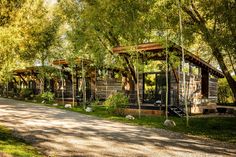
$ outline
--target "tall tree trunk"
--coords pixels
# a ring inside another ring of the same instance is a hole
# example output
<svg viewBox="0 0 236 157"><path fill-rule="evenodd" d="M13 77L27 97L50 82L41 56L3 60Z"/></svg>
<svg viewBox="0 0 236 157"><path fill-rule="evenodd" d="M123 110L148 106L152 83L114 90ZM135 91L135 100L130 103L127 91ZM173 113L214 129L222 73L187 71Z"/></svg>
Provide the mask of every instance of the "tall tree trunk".
<svg viewBox="0 0 236 157"><path fill-rule="evenodd" d="M139 118L141 118L141 107L140 94L139 81L139 71L137 67L136 68L136 73L137 77L136 75L137 80L136 85L137 94L137 98L138 108Z"/></svg>
<svg viewBox="0 0 236 157"><path fill-rule="evenodd" d="M75 84L74 77L74 71L72 66L72 73L71 71L72 77L72 105L74 108L75 104L75 89L74 82Z"/></svg>
<svg viewBox="0 0 236 157"><path fill-rule="evenodd" d="M44 70L45 64L45 60L43 56L41 59L42 66L42 70L41 73L42 71L41 85L41 91L40 92L41 94L45 92L45 85L46 87L45 83L46 82L45 79L46 81L45 73L45 68Z"/></svg>
<svg viewBox="0 0 236 157"><path fill-rule="evenodd" d="M166 107L165 112L165 116L167 121L168 119L168 105L169 101L168 103L169 97L169 93L168 95L169 91L169 79L167 78L169 78L168 74L169 70L168 65L168 56L169 58L168 54L169 56L168 51L168 31L167 29L166 42L166 98L165 102L166 100L165 105L165 109Z"/></svg>
<svg viewBox="0 0 236 157"><path fill-rule="evenodd" d="M207 43L208 41L208 43L211 48L213 56L215 57L218 62L219 65L223 73L226 78L229 85L233 93L233 100L236 105L236 82L232 76L231 75L229 70L224 61L224 59L219 47L218 48L217 44L207 28L202 22L200 28L201 30L204 34L204 38Z"/></svg>
<svg viewBox="0 0 236 157"><path fill-rule="evenodd" d="M83 58L81 63L82 65L82 85L83 99L83 106L85 110L86 107L86 86L85 73L83 60Z"/></svg>
<svg viewBox="0 0 236 157"><path fill-rule="evenodd" d="M62 105L64 105L64 81L62 75L62 70L60 68L60 72L61 84L61 95L62 101Z"/></svg>
<svg viewBox="0 0 236 157"><path fill-rule="evenodd" d="M179 20L180 36L180 40L182 51L182 65L183 81L183 86L184 98L184 102L186 117L186 125L188 128L189 124L188 109L187 102L186 87L186 80L185 67L184 69L185 65L185 58L183 39L183 30L182 23L181 8L181 0L178 0L178 8Z"/></svg>
<svg viewBox="0 0 236 157"><path fill-rule="evenodd" d="M61 86L61 90L60 88L61 92L62 104L63 106L64 104L64 80L62 74L62 67L61 67L59 72L60 72ZM59 61L59 66L60 64L60 59Z"/></svg>
<svg viewBox="0 0 236 157"><path fill-rule="evenodd" d="M136 73L133 66L130 62L128 58L129 57L124 56L124 59L127 65L131 75L135 83L137 83L137 81L136 74L134 73Z"/></svg>
<svg viewBox="0 0 236 157"><path fill-rule="evenodd" d="M233 61L232 57L233 58L228 50L226 50L228 56L230 61L230 63L232 67L234 74L235 76L236 74L235 63L234 65Z"/></svg>
<svg viewBox="0 0 236 157"><path fill-rule="evenodd" d="M217 60L220 67L223 73L226 78L229 85L233 93L234 98L234 102L236 105L236 82L232 76L231 75L225 63L221 51L220 53L220 48L216 45L218 45L217 42L212 35L210 30L207 28L205 20L204 20L194 6L194 4L192 4L192 9L187 8L189 7L183 6L182 5L182 10L190 16L193 21L199 28L203 35L205 42L211 47L212 53Z"/></svg>
<svg viewBox="0 0 236 157"><path fill-rule="evenodd" d="M233 99L233 100L236 105L236 82L232 76L231 75L223 59L223 57L221 53L220 54L220 50L212 45L213 53L213 54L217 60L223 73L226 78L229 85L233 93L234 98Z"/></svg>

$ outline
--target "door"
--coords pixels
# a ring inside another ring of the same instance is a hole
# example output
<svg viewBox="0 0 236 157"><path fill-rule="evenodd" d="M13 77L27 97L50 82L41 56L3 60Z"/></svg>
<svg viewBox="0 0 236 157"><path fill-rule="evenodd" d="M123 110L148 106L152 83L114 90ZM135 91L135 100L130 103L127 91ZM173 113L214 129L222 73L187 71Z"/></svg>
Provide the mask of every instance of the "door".
<svg viewBox="0 0 236 157"><path fill-rule="evenodd" d="M165 103L165 97L166 85L165 74L163 73L144 73L144 87L143 85L144 90L143 93L144 103L154 103L158 100L162 102L160 103Z"/></svg>

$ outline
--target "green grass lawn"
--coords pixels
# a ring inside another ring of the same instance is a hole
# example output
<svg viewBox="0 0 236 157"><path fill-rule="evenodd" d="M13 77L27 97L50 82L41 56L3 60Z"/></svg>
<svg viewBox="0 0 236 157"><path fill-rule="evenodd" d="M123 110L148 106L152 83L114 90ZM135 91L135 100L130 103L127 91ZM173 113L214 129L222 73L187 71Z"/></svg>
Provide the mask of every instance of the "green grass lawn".
<svg viewBox="0 0 236 157"><path fill-rule="evenodd" d="M66 109L67 111L68 110L98 117L105 119L116 121L120 122L127 123L134 125L138 125L150 127L159 128L173 131L191 135L195 135L203 137L205 137L217 140L232 143L236 143L236 117L200 117L202 118L196 117L191 117L190 120L190 126L186 128L185 118L171 117L169 117L169 119L174 120L176 124L176 127L170 128L163 125L165 118L164 116L143 116L139 119L137 116L135 120L129 120L124 117L113 115L108 113L105 108L104 106L96 106L95 110L92 112L88 113L84 111L82 107L77 107L70 109ZM57 106L56 108L64 109L64 106ZM50 107L54 107L50 105L42 104Z"/></svg>
<svg viewBox="0 0 236 157"><path fill-rule="evenodd" d="M95 111L90 113L86 113L82 108L77 108L67 109L69 110L85 114L92 115L110 120L111 120L128 123L135 125L138 125L152 127L165 129L183 133L191 135L197 135L203 137L205 137L218 140L232 143L236 143L236 117L222 117L194 118L190 118L190 126L186 128L185 118L172 117L168 117L176 122L176 127L170 128L164 126L163 123L165 121L165 117L161 116L160 117L152 116L142 116L139 120L139 118L134 119L136 120L129 120L123 117L119 116L112 115L107 112L104 107L96 107ZM58 108L65 108L62 106L58 106Z"/></svg>
<svg viewBox="0 0 236 157"><path fill-rule="evenodd" d="M16 138L12 136L12 131L2 126L0 126L0 157L2 153L7 154L11 154L9 155L20 157L38 157L43 156L39 154L36 149L31 146L24 141Z"/></svg>

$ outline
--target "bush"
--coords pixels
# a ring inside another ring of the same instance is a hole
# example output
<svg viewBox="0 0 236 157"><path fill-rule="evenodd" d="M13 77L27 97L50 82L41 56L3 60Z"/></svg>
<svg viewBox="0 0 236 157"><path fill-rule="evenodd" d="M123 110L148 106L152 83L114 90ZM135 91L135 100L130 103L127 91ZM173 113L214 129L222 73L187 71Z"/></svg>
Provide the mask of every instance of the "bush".
<svg viewBox="0 0 236 157"><path fill-rule="evenodd" d="M44 103L53 103L55 98L55 97L54 93L50 92L45 92L41 94L36 97L37 101L41 102L44 101L46 102Z"/></svg>
<svg viewBox="0 0 236 157"><path fill-rule="evenodd" d="M101 104L99 101L100 100L94 100L96 101L92 101L90 104L93 109L93 110L97 110Z"/></svg>
<svg viewBox="0 0 236 157"><path fill-rule="evenodd" d="M110 96L104 103L105 106L108 112L113 114L124 115L124 110L127 106L129 102L128 99L129 98L122 93L117 93L115 94Z"/></svg>
<svg viewBox="0 0 236 157"><path fill-rule="evenodd" d="M224 79L219 79L218 94L218 102L221 103L233 103L233 93L230 88L227 82L226 78L222 78Z"/></svg>
<svg viewBox="0 0 236 157"><path fill-rule="evenodd" d="M33 93L32 89L26 88L25 89L21 89L20 94L21 97L25 98L29 98L33 97L33 95L32 97Z"/></svg>

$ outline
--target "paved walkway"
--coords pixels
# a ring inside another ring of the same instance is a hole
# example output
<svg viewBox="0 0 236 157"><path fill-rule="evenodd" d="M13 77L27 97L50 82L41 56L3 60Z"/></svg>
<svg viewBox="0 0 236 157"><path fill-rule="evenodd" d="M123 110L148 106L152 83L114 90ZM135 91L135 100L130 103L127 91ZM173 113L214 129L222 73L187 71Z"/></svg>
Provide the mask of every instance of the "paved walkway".
<svg viewBox="0 0 236 157"><path fill-rule="evenodd" d="M7 99L0 98L0 125L4 125L14 129L19 134L39 148L45 153L50 156L96 156L101 157L105 156L110 157L114 156L131 157L145 157L186 156L194 157L195 156L236 156L236 146L210 140L204 140L196 138L188 137L184 135L160 129L154 129L130 125L104 120L90 116L63 110L37 105L32 103L28 103Z"/></svg>

